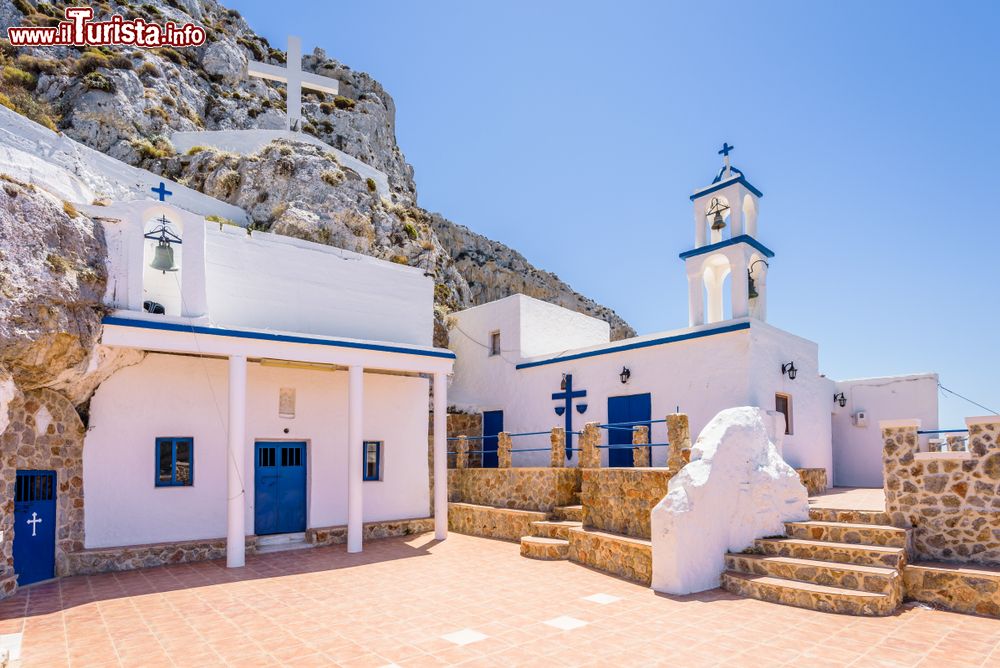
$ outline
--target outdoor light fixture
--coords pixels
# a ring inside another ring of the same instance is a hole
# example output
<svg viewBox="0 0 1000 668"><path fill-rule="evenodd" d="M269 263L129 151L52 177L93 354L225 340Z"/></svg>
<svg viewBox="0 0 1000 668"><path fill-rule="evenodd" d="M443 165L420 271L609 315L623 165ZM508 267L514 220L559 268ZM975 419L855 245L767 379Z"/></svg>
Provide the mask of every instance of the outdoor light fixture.
<svg viewBox="0 0 1000 668"><path fill-rule="evenodd" d="M757 292L752 274L752 268L758 263L764 263L768 267L769 267L768 263L763 259L759 259L750 264L748 271L748 299L754 299L760 296L758 292Z"/></svg>
<svg viewBox="0 0 1000 668"><path fill-rule="evenodd" d="M622 384L626 384L630 378L632 372L628 368L623 366L623 368L619 375Z"/></svg>
<svg viewBox="0 0 1000 668"><path fill-rule="evenodd" d="M847 401L844 392L834 393L834 401L840 405L841 407L845 406Z"/></svg>
<svg viewBox="0 0 1000 668"><path fill-rule="evenodd" d="M560 388L563 392L564 391L566 390L567 382L567 378L566 373L562 374L562 379L560 384Z"/></svg>
<svg viewBox="0 0 1000 668"><path fill-rule="evenodd" d="M143 237L157 242L154 252L154 256L149 266L162 272L173 272L179 270L174 263L174 255L171 243L181 244L182 242L179 236L172 232L169 227L169 223L163 215L158 220L159 225Z"/></svg>
<svg viewBox="0 0 1000 668"><path fill-rule="evenodd" d="M723 212L727 211L730 207L722 203L719 198L713 198L706 216L713 216L711 228L713 231L723 229L726 224L723 218Z"/></svg>
<svg viewBox="0 0 1000 668"><path fill-rule="evenodd" d="M787 374L790 380L794 380L797 374L797 370L792 361L788 363L782 364L781 370L783 375Z"/></svg>

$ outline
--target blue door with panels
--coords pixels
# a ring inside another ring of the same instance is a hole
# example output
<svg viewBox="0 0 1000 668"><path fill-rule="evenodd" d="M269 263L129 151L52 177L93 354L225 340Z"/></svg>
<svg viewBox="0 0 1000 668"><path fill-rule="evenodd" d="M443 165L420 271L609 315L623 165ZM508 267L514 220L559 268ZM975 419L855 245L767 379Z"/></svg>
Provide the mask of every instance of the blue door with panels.
<svg viewBox="0 0 1000 668"><path fill-rule="evenodd" d="M497 435L503 431L503 411L485 411L483 415L482 464L483 468L498 468L498 457L497 453L498 445L498 440ZM470 449L476 449L471 446Z"/></svg>
<svg viewBox="0 0 1000 668"><path fill-rule="evenodd" d="M306 442L256 442L255 447L255 533L259 535L303 532L306 528Z"/></svg>
<svg viewBox="0 0 1000 668"><path fill-rule="evenodd" d="M54 577L56 506L56 475L54 471L25 470L16 472L13 555L15 571L18 575L18 584L22 586Z"/></svg>
<svg viewBox="0 0 1000 668"><path fill-rule="evenodd" d="M608 423L639 423L648 422L651 418L651 397L650 393L613 397L608 398ZM633 450L629 448L609 448L609 456L608 461L610 467L633 467ZM630 445L632 441L632 431L628 429L608 429L609 445Z"/></svg>

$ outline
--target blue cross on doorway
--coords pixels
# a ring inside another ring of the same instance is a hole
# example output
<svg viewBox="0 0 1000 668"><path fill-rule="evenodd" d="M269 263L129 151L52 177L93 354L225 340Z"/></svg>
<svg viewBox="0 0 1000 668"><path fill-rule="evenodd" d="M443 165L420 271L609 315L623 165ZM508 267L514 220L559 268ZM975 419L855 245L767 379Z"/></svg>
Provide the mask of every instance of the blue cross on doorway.
<svg viewBox="0 0 1000 668"><path fill-rule="evenodd" d="M566 458L570 459L572 455L572 424L573 402L573 398L583 398L587 394L585 390L580 390L574 391L572 383L572 374L564 374L565 385L562 392L552 393L552 400L565 400L564 406L555 406L556 415L563 415L565 420L566 444ZM585 409L585 404L581 404L580 407Z"/></svg>
<svg viewBox="0 0 1000 668"><path fill-rule="evenodd" d="M161 181L158 187L151 188L152 192L158 195L160 202L165 201L165 197L173 195L172 191L166 190L165 183Z"/></svg>

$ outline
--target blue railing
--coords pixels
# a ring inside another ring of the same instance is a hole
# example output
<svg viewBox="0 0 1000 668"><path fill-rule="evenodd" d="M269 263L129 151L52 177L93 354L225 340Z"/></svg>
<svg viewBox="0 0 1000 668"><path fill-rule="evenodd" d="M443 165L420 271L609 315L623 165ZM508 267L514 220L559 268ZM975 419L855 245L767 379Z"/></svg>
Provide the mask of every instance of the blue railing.
<svg viewBox="0 0 1000 668"><path fill-rule="evenodd" d="M953 433L967 433L969 429L941 429L937 430L918 430L917 433L923 435L930 434Z"/></svg>

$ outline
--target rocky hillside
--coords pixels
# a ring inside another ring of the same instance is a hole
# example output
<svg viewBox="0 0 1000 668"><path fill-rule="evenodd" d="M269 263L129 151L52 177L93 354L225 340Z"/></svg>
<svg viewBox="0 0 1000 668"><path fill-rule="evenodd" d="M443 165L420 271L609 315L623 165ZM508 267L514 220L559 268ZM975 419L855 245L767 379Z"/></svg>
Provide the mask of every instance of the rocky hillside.
<svg viewBox="0 0 1000 668"><path fill-rule="evenodd" d="M248 58L283 65L286 54L255 33L238 13L209 0L151 0L139 3L101 1L93 4L97 19L106 20L114 13L155 22L195 22L208 28L208 41L202 47L185 49L75 48L16 48L0 40L0 103L124 162L151 170L248 210L254 228L306 238L425 269L436 278L437 344L447 342L446 313L521 291L610 321L615 339L634 334L630 327L612 311L579 294L552 274L533 267L520 253L419 208L413 171L395 142L395 104L377 81L329 57L320 48L303 58L304 69L340 80L342 93L336 97L309 92L303 97L304 131L388 174L390 196L379 196L373 184L339 163L334 153L300 142L274 142L255 155L241 156L198 146L179 156L169 140L174 131L266 128L285 128L284 87L244 76ZM0 27L56 24L66 3L30 0L0 0ZM41 324L33 336L26 327L17 336L40 339L48 332L69 332L84 349L90 340L92 323L74 323L68 311L69 321ZM26 303L43 303L60 292L47 292L54 284L48 279L25 286ZM80 362L79 351L65 353L63 362L38 360L42 366L67 369ZM97 271L100 246L86 250L86 264ZM15 310L5 293L0 304L0 318ZM19 261L24 250L4 248ZM16 207L4 215L20 216Z"/></svg>

